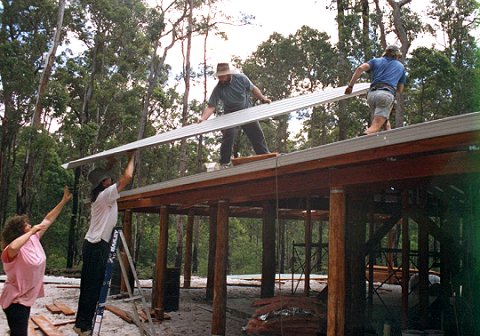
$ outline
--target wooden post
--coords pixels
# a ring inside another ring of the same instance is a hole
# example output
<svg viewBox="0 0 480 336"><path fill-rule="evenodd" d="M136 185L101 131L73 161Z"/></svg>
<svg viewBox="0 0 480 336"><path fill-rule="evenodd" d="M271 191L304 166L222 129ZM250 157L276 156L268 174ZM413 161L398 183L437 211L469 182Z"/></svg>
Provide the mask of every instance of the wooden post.
<svg viewBox="0 0 480 336"><path fill-rule="evenodd" d="M167 260L168 238L168 229L169 215L167 206L161 206L160 211L160 225L159 242L157 252L155 282L154 292L153 293L152 306L158 319L163 319L165 307L165 290L166 282Z"/></svg>
<svg viewBox="0 0 480 336"><path fill-rule="evenodd" d="M365 274L366 269L365 264L365 252L364 248L366 241L366 230L367 214L368 208L365 204L365 194L347 201L346 215L347 219L346 224L346 249L347 253L346 264L346 288L347 292L345 301L346 303L346 327L348 335L363 335L365 332L365 315L366 297Z"/></svg>
<svg viewBox="0 0 480 336"><path fill-rule="evenodd" d="M192 258L193 226L195 217L193 211L190 211L188 215L187 225L186 232L185 252L184 275L184 288L191 288Z"/></svg>
<svg viewBox="0 0 480 336"><path fill-rule="evenodd" d="M133 252L132 245L133 247L132 230L132 210L128 209L124 211L123 226L123 231L125 239L127 243L127 247L133 259ZM126 247L122 247L122 251L120 256L122 259L123 265L125 265L127 273L129 277L128 281L132 285L133 276L128 259L128 258L123 249ZM120 282L120 292L127 292L126 279L123 278L123 273L120 276L121 281Z"/></svg>
<svg viewBox="0 0 480 336"><path fill-rule="evenodd" d="M306 211L304 220L305 232L304 230L305 244L305 262L304 295L309 297L310 284L311 262L311 255L312 247L311 249L312 237L312 226L311 205L311 201L310 197L307 197L306 202Z"/></svg>
<svg viewBox="0 0 480 336"><path fill-rule="evenodd" d="M470 188L467 194L470 214L469 218L470 222L471 234L467 239L469 242L468 244L471 248L471 273L470 280L472 283L470 284L472 292L470 293L471 301L470 305L472 308L472 321L476 322L480 321L480 286L478 286L478 279L480 279L480 185L479 176L477 175L471 182Z"/></svg>
<svg viewBox="0 0 480 336"><path fill-rule="evenodd" d="M215 258L215 271L214 290L213 301L212 324L212 336L225 336L226 326L226 311L227 289L227 281L226 281L228 257L228 231L229 209L229 201L219 201L218 204L217 227L217 238Z"/></svg>
<svg viewBox="0 0 480 336"><path fill-rule="evenodd" d="M344 335L345 327L345 196L343 187L331 187L330 191L329 228L329 247L328 270L328 295L327 336L333 336Z"/></svg>
<svg viewBox="0 0 480 336"><path fill-rule="evenodd" d="M206 299L211 300L213 299L215 268L215 261L217 229L217 213L218 209L216 205L210 205L209 226L209 246L208 263L207 278Z"/></svg>
<svg viewBox="0 0 480 336"><path fill-rule="evenodd" d="M265 201L263 211L262 240L262 273L261 294L261 298L273 297L275 289L275 269L276 265L275 240L275 228L276 216L275 205L271 202L266 202Z"/></svg>
<svg viewBox="0 0 480 336"><path fill-rule="evenodd" d="M368 258L368 294L367 298L368 312L368 319L371 320L373 313L373 307L374 285L374 266L376 262L375 255L373 249L369 251ZM375 230L374 202L373 197L369 203L369 224L368 228L369 230L369 234L368 236L370 240L374 236Z"/></svg>
<svg viewBox="0 0 480 336"><path fill-rule="evenodd" d="M429 269L429 240L427 228L419 222L418 229L418 235L419 257L418 268L419 266L419 303L420 323L423 328L427 327L428 316L429 296L429 281L428 277Z"/></svg>
<svg viewBox="0 0 480 336"><path fill-rule="evenodd" d="M319 235L318 239L317 256L316 260L316 264L315 269L316 267L317 272L321 273L322 269L322 264L323 246L322 248L323 242L323 220L321 220L319 221L318 230Z"/></svg>
<svg viewBox="0 0 480 336"><path fill-rule="evenodd" d="M410 276L409 272L410 262L410 247L409 226L408 217L404 215L402 221L402 284L401 282L402 290L401 304L402 308L402 317L401 321L402 329L408 329L408 313L409 307L408 305L409 289L408 285ZM405 211L408 206L408 195L405 190L402 194L402 209Z"/></svg>

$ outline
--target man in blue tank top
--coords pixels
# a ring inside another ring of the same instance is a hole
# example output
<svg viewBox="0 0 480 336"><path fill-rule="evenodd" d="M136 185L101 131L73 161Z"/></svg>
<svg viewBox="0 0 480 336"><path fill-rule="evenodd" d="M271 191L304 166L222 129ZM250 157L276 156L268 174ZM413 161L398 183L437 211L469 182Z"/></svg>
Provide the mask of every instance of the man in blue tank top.
<svg viewBox="0 0 480 336"><path fill-rule="evenodd" d="M355 71L344 94L350 94L354 85L363 72L367 72L371 74L371 86L367 96L367 100L372 116L372 121L370 126L364 131L363 135L371 134L380 131L383 126L386 129L390 129L389 117L394 103L396 93L402 93L406 79L406 73L404 65L399 61L402 56L400 49L394 45L390 45L385 50L384 54L379 58L374 58L365 63L361 64Z"/></svg>
<svg viewBox="0 0 480 336"><path fill-rule="evenodd" d="M264 96L260 90L252 83L248 77L244 75L231 70L228 63L218 63L217 68L216 75L218 79L218 83L213 90L209 99L208 104L203 111L200 122L207 120L213 113L222 101L225 114L248 108L252 106L250 99L250 93L262 103L269 103L272 101ZM241 126L251 143L256 154L265 154L269 152L263 132L258 120ZM221 167L226 167L230 162L234 140L239 127L222 130L223 136L220 151L220 163Z"/></svg>

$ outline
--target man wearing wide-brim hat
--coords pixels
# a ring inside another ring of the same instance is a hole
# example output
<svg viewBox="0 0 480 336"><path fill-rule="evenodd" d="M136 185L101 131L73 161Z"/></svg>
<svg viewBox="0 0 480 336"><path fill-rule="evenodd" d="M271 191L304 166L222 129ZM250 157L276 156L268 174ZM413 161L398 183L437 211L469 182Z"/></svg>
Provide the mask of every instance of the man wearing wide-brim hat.
<svg viewBox="0 0 480 336"><path fill-rule="evenodd" d="M369 106L371 114L371 125L360 135L368 135L380 131L383 126L386 130L390 129L389 117L394 104L396 94L402 94L406 80L406 73L404 65L400 61L402 57L402 53L399 47L395 45L388 45L385 50L382 57L372 59L367 62L360 65L355 71L345 91L346 94L350 94L356 81L359 79L363 72L367 72L371 74L371 86L367 96L367 102Z"/></svg>
<svg viewBox="0 0 480 336"><path fill-rule="evenodd" d="M209 99L208 104L203 111L200 122L207 120L215 111L220 102L223 102L224 112L226 114L245 109L252 106L250 95L252 95L262 103L271 103L270 99L263 95L259 88L254 85L248 77L231 69L229 63L218 63L215 75L218 79L218 83L213 90ZM265 154L269 152L264 135L259 122L255 121L241 126L251 143L256 154ZM230 162L233 144L238 128L234 127L229 129L223 130L223 136L220 151L220 165L223 167L227 166Z"/></svg>
<svg viewBox="0 0 480 336"><path fill-rule="evenodd" d="M113 230L117 223L118 215L118 210L117 201L119 197L119 192L123 190L130 182L133 176L134 168L134 151L127 152L128 162L123 174L117 182L113 181L112 169L116 159L110 158L106 168L97 168L91 171L88 177L91 184L91 215L89 227L84 240L82 248L82 256L83 260L81 276L80 290L80 294L75 322L73 329L79 336L90 335L92 330L92 324L104 277L109 248L109 242L111 238Z"/></svg>

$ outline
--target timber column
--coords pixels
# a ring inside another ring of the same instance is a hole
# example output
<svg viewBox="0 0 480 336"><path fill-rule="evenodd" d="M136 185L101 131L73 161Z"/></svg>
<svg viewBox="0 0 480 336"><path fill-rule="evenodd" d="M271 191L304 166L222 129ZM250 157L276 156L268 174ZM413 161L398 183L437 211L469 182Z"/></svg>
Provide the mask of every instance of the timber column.
<svg viewBox="0 0 480 336"><path fill-rule="evenodd" d="M275 228L276 210L273 202L265 202L263 210L262 244L263 249L262 254L262 271L261 294L261 298L268 298L274 296L275 286L275 268L276 264L275 241Z"/></svg>
<svg viewBox="0 0 480 336"><path fill-rule="evenodd" d="M165 305L165 292L166 280L167 260L168 238L168 221L169 215L167 206L161 206L160 211L160 227L159 242L157 250L156 268L155 279L155 283L152 302L152 306L158 319L163 320Z"/></svg>
<svg viewBox="0 0 480 336"><path fill-rule="evenodd" d="M228 230L229 208L229 201L218 201L217 230L217 238L215 260L215 270L214 283L213 302L212 325L212 336L225 336L226 328L226 312L227 290L227 284L226 277L227 273L228 251Z"/></svg>
<svg viewBox="0 0 480 336"><path fill-rule="evenodd" d="M185 251L184 274L184 288L191 288L192 261L192 251L194 216L194 211L189 211L187 223L186 234Z"/></svg>
<svg viewBox="0 0 480 336"><path fill-rule="evenodd" d="M207 282L206 293L206 300L212 300L213 298L214 285L215 267L216 240L217 231L216 233L217 227L217 216L218 208L216 204L215 205L211 204L209 210L210 215L209 216L209 243L208 266Z"/></svg>
<svg viewBox="0 0 480 336"><path fill-rule="evenodd" d="M345 193L343 187L337 187L335 186L330 188L330 203L329 238L328 277L328 299L327 332L327 336L337 336L344 335L345 327Z"/></svg>

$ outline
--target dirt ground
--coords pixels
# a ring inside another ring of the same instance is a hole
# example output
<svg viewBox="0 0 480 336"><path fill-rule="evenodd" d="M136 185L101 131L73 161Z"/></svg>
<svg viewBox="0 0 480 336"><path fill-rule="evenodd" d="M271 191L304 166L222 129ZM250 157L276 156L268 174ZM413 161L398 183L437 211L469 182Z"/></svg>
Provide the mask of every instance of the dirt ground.
<svg viewBox="0 0 480 336"><path fill-rule="evenodd" d="M171 318L154 324L157 335L162 336L206 336L211 334L212 306L205 299L205 292L206 278L192 277L191 289L180 289L179 310L166 313ZM254 310L251 306L252 302L260 297L259 281L254 276L232 276L228 278L226 335L233 336L247 335L242 329L247 323ZM59 301L64 303L76 311L79 292L79 279L45 276L45 297L38 299L32 308L31 315L43 315L53 322L58 322L64 320L71 320L75 317L60 314L51 314L44 305ZM137 325L128 323L106 310L101 329L101 335L108 335L123 336L130 335L141 335ZM292 285L290 281L277 281L276 295L291 295ZM119 299L110 299L107 303L128 311L133 312L132 303ZM8 326L5 315L1 310L0 315L0 336L8 335ZM75 336L72 324L57 327L65 336ZM145 289L145 295L149 305L151 301L151 289ZM151 288L151 281L147 280L141 282L145 288ZM324 285L324 281L319 281L316 289L321 289ZM301 290L301 285L295 285L292 289ZM0 282L0 290L3 290L3 282ZM36 335L41 336L43 332L37 331ZM4 281L4 277L0 277L0 281Z"/></svg>

